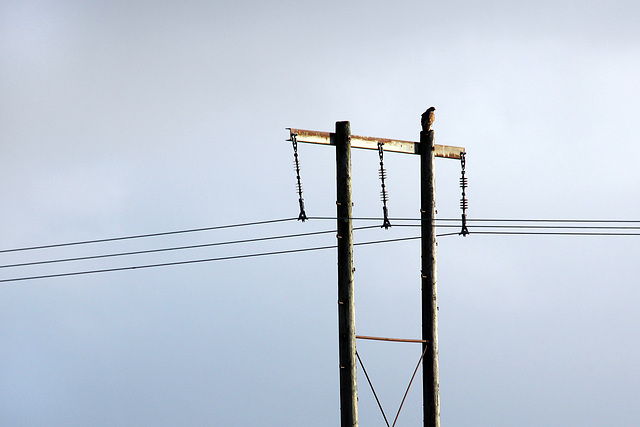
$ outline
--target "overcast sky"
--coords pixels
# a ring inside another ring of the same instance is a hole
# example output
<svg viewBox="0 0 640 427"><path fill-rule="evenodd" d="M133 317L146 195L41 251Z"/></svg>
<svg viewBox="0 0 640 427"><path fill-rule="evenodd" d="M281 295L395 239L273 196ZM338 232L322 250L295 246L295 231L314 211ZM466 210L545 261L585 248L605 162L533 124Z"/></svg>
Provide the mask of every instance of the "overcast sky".
<svg viewBox="0 0 640 427"><path fill-rule="evenodd" d="M435 143L466 147L469 217L504 219L640 219L638 120L640 113L640 4L636 1L278 1L113 1L107 2L0 0L0 249L5 249L295 217L299 214L287 127L333 131L336 121L349 120L353 134L418 140L421 112L436 105ZM323 251L108 273L0 283L0 424L4 426L339 426L336 252ZM441 237L438 248L439 343L442 424L448 426L640 426L639 237L476 236L472 235ZM356 330L361 335L420 338L420 257L418 241L355 248ZM35 251L0 253L0 265L334 229L334 221L317 219ZM335 244L333 233L314 237L27 267L0 267L0 279L217 257ZM420 354L419 345L358 342L358 349L388 416L393 417ZM335 156L333 147L299 145L308 216L335 216ZM419 218L419 161L414 155L386 155L391 217ZM377 152L353 151L354 217L381 216ZM436 159L438 217L459 218L459 161ZM360 426L385 425L362 373L358 371ZM397 425L421 425L421 380L416 380ZM355 233L356 242L417 235L417 228L397 227Z"/></svg>

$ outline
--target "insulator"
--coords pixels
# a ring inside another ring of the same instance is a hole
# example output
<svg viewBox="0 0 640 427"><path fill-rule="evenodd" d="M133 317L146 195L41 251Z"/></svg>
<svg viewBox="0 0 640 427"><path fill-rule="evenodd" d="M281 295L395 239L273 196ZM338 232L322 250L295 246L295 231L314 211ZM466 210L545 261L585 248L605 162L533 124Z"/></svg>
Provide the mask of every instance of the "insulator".
<svg viewBox="0 0 640 427"><path fill-rule="evenodd" d="M388 196L386 190L385 180L387 176L386 169L384 168L383 155L383 143L379 142L378 145L378 149L380 162L379 163L380 167L378 171L379 177L381 181L381 189L380 196L383 203L383 214L384 218L382 227L386 229L391 227L388 217L388 209L386 204L388 200Z"/></svg>
<svg viewBox="0 0 640 427"><path fill-rule="evenodd" d="M463 188L467 188L468 184L468 179L465 177L461 178L460 179L460 186Z"/></svg>
<svg viewBox="0 0 640 427"><path fill-rule="evenodd" d="M294 159L293 163L296 174L296 188L299 198L299 203L300 211L298 219L303 222L308 219L305 212L304 204L304 200L302 195L303 191L302 186L300 174L300 169L299 158L297 150L297 135L291 134L291 139L294 152Z"/></svg>

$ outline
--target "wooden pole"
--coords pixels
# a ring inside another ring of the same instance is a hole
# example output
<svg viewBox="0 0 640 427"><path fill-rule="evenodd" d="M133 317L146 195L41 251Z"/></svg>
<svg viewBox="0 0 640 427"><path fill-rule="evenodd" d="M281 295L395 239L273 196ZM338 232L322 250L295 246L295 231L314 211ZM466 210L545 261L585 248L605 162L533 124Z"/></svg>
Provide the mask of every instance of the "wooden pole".
<svg viewBox="0 0 640 427"><path fill-rule="evenodd" d="M352 205L351 180L351 139L350 122L336 122L336 160L337 182L337 218L338 274L338 311L340 382L340 399L341 427L358 427L357 399L357 374L355 324L353 248Z"/></svg>
<svg viewBox="0 0 640 427"><path fill-rule="evenodd" d="M421 251L422 255L421 264L422 290L422 339L424 340L423 349L425 353L423 364L423 418L425 427L440 427L439 381L437 335L437 304L435 206L434 141L434 130L420 132L421 204Z"/></svg>

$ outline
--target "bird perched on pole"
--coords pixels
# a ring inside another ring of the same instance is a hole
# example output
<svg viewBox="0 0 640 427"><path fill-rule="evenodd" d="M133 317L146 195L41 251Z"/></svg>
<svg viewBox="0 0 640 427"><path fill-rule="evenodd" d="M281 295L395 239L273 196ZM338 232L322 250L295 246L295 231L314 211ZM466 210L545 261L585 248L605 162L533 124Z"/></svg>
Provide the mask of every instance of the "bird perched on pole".
<svg viewBox="0 0 640 427"><path fill-rule="evenodd" d="M422 114L421 119L422 131L427 132L431 130L431 126L433 123L435 119L435 107L430 107Z"/></svg>

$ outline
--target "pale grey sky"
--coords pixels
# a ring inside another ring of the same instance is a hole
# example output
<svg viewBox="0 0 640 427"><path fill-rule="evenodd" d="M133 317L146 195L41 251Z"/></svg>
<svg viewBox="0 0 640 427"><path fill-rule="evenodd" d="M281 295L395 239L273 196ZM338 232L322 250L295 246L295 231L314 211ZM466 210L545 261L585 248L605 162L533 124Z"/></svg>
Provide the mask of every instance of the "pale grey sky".
<svg viewBox="0 0 640 427"><path fill-rule="evenodd" d="M286 127L333 131L336 121L349 119L354 134L417 140L420 115L431 104L437 107L436 143L466 147L470 218L640 219L637 122L640 112L640 5L635 1L449 2L418 1L388 2L112 1L0 1L0 249L239 223L297 216L293 157ZM339 424L335 251L320 252L0 284L0 424L8 426L177 426L326 426ZM440 238L438 271L442 424L449 426L635 426L640 424L640 374L638 237L473 236ZM412 242L356 248L356 326L360 334L416 338L420 333L419 245ZM0 266L13 263L331 229L333 222L318 220L33 252L0 253ZM0 279L333 244L332 234L323 237L35 267L0 268ZM420 353L414 346L357 343L387 413L394 413ZM300 145L307 214L314 216L335 216L333 148ZM419 216L418 158L391 154L386 157L391 217ZM381 215L376 152L353 152L354 216ZM440 218L459 217L458 161L437 160L437 203ZM364 378L359 372L360 424L367 427L385 425ZM410 395L397 425L419 425L422 417L419 381ZM418 231L399 227L356 234L356 241L408 236Z"/></svg>

